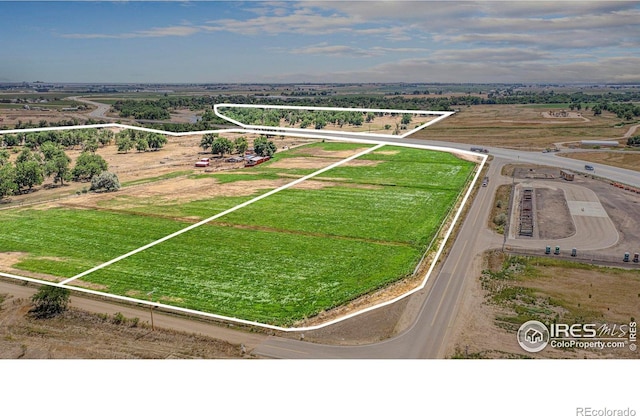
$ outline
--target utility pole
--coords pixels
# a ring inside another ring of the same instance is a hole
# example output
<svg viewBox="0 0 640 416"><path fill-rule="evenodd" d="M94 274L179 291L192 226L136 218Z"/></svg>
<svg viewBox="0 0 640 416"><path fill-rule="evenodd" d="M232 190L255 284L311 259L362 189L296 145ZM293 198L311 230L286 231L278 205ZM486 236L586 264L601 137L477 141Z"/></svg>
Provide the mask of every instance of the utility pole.
<svg viewBox="0 0 640 416"><path fill-rule="evenodd" d="M151 321L152 331L154 331L154 327L153 310L153 305L150 303L150 311ZM156 291L155 287L153 290L147 293L148 299L149 297L149 302L153 301L152 300L152 294Z"/></svg>

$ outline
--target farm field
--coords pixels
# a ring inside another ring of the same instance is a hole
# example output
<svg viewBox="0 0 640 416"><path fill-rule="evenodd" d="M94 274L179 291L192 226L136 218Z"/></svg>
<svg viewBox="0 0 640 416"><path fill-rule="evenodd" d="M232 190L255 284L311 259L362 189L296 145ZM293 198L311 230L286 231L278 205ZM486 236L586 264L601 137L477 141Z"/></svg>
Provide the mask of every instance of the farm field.
<svg viewBox="0 0 640 416"><path fill-rule="evenodd" d="M146 300L146 293L154 290L154 300L165 304L269 324L290 326L410 275L473 172L475 164L446 153L398 147L385 146L295 186L284 190L72 282L71 284L106 292ZM0 267L3 271L60 281L229 208L300 177L367 149L367 145L326 142L313 144L279 153L273 160L255 168L216 173L203 173L164 179L162 186L177 180L192 195L188 198L159 196L151 191L161 184L153 182L106 195L91 195L52 206L0 211L0 226L4 231L0 237ZM205 193L198 198L197 184Z"/></svg>
<svg viewBox="0 0 640 416"><path fill-rule="evenodd" d="M582 111L582 118L574 117L549 117L549 111L559 111L560 107L552 105L475 105L470 107L463 107L454 115L424 130L415 133L410 137L424 139L510 148L536 151L551 147L556 143L573 142L583 140L600 140L621 139L627 132L629 126L620 126L620 120L615 114L607 113L594 117L590 111ZM564 109L570 110L565 104Z"/></svg>

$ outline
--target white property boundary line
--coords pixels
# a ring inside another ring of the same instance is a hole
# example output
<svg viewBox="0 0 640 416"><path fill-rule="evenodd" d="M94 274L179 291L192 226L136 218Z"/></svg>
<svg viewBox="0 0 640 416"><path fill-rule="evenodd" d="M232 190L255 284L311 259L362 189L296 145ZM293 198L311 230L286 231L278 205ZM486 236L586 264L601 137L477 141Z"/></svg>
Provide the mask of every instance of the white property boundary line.
<svg viewBox="0 0 640 416"><path fill-rule="evenodd" d="M450 236L472 192L474 186L488 158L487 155L452 148L402 143L387 142L382 140L333 137L329 137L313 133L303 129L294 129L300 131L282 132L273 130L271 126L253 126L259 130L249 128L214 130L178 133L116 123L75 126L67 126L10 130L0 130L0 134L94 128L108 128L113 127L160 133L176 137L180 136L230 132L285 135L290 136L372 144L378 145L372 148L313 173L237 206L163 238L91 269L59 283L0 272L0 276L38 284L65 288L78 292L90 294L121 301L158 307L167 310L248 325L286 332L299 332L323 328L399 301L424 288L439 259ZM69 286L65 283L86 275L176 236L221 216L250 204L309 178L385 145L423 149L470 155L481 158L481 162L453 219L420 286L393 299L352 313L322 324L297 328L287 328L215 314L123 296L106 293L75 286ZM268 107L301 109L306 107L286 106L266 106ZM409 113L416 113L416 111L404 110L389 110L390 112ZM454 113L449 113L427 123L429 125ZM403 138L414 130L402 136L381 135L387 138ZM324 107L311 107L311 109L327 109L334 111L338 108ZM376 137L365 133L360 133L365 137ZM384 112L387 110L373 109L374 112ZM367 109L350 109L354 111L367 111ZM235 105L249 107L253 105Z"/></svg>
<svg viewBox="0 0 640 416"><path fill-rule="evenodd" d="M287 127L247 125L222 114L217 109L221 107L234 108L251 108L274 109L316 110L325 111L338 111L361 112L410 114L431 115L437 115L438 117L419 126L401 135L394 135L374 133L360 132L331 131L333 132L366 137L375 137L383 139L394 138L404 138L455 113L448 111L403 110L381 109L357 108L329 107L297 106L263 105L243 104L232 104L214 104L214 111L216 116L247 129L267 129L271 131L294 132L305 133L312 129L291 128Z"/></svg>

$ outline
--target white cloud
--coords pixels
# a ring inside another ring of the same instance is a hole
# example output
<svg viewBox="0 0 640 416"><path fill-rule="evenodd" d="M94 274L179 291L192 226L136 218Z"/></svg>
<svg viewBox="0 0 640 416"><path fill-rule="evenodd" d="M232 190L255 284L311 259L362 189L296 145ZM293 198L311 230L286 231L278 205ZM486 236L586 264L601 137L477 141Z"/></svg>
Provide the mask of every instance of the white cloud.
<svg viewBox="0 0 640 416"><path fill-rule="evenodd" d="M325 82L329 80L335 82L446 82L509 83L524 82L537 83L558 82L575 83L590 82L607 83L630 82L640 83L640 73L636 70L640 65L640 58L611 58L571 63L565 62L504 62L500 64L483 61L472 61L465 63L437 60L430 58L413 58L376 65L361 70L326 73L313 72L302 74L291 73L278 75L267 80L276 82L292 81Z"/></svg>
<svg viewBox="0 0 640 416"><path fill-rule="evenodd" d="M323 43L305 46L305 47L290 49L279 47L271 49L281 53L288 53L300 55L321 55L347 57L359 58L366 57L381 56L394 53L424 53L429 51L423 48L403 47L382 47L376 46L369 48L360 48L344 45L331 45Z"/></svg>
<svg viewBox="0 0 640 416"><path fill-rule="evenodd" d="M74 39L120 39L143 38L150 38L174 36L183 37L192 35L201 31L201 28L193 26L170 26L168 27L153 28L151 29L125 33L115 34L62 34L60 37Z"/></svg>
<svg viewBox="0 0 640 416"><path fill-rule="evenodd" d="M541 2L535 1L498 2L426 1L328 1L324 2L304 1L300 2L255 2L239 3L235 10L242 10L244 17L231 13L232 18L207 18L183 20L176 16L175 24L120 33L73 33L60 36L75 39L111 39L187 37L197 34L214 34L224 32L236 35L237 43L247 48L247 53L267 61L272 58L269 53L287 54L286 59L297 60L301 69L310 61L305 55L318 56L313 60L323 68L337 68L333 73L313 73L313 67L304 73L270 76L274 81L351 81L524 82L547 82L555 80L566 82L621 82L640 81L638 58L640 46L640 2L578 1ZM362 70L346 72L343 58L351 58L347 67L353 67L360 58ZM267 40L253 41L271 35L278 41L270 47ZM384 56L390 62L374 65L370 62L380 62ZM260 49L252 49L252 43L260 43ZM304 46L304 39L314 39Z"/></svg>
<svg viewBox="0 0 640 416"><path fill-rule="evenodd" d="M295 54L322 55L348 57L368 57L373 56L376 54L364 49L356 48L344 45L335 45L320 44L316 45L312 45L305 47L292 49L287 52Z"/></svg>

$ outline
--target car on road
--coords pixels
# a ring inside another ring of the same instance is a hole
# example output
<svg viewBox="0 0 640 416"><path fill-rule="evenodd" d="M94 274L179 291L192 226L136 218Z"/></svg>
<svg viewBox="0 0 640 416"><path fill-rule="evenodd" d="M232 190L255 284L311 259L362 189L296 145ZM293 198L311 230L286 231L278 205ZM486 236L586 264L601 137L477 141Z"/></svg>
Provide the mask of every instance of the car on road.
<svg viewBox="0 0 640 416"><path fill-rule="evenodd" d="M592 171L596 170L595 169L592 165L585 165L585 170Z"/></svg>
<svg viewBox="0 0 640 416"><path fill-rule="evenodd" d="M489 153L489 150L485 148L481 147L474 146L470 148L471 151L476 152L485 153Z"/></svg>

